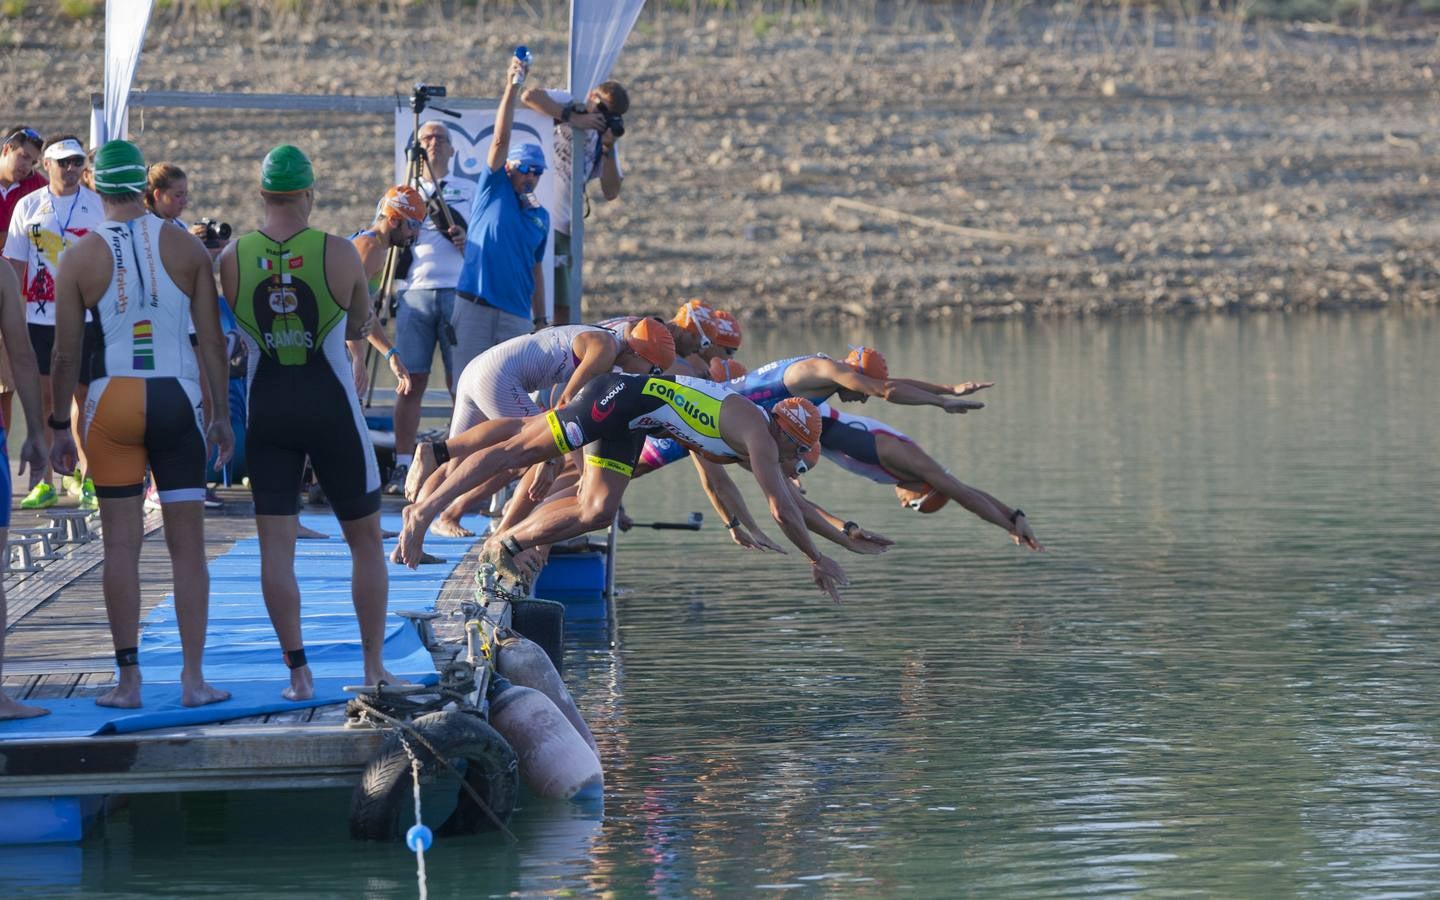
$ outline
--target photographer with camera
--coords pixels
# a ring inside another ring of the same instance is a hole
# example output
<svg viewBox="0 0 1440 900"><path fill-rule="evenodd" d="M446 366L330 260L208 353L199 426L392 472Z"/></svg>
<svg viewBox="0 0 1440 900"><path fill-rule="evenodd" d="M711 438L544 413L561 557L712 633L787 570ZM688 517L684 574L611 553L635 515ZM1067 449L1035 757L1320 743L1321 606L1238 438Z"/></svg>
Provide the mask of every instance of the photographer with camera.
<svg viewBox="0 0 1440 900"><path fill-rule="evenodd" d="M608 201L618 199L624 178L614 144L624 133L623 117L629 110L628 92L618 81L605 81L589 92L585 104L575 103L568 90L532 88L524 93L521 101L528 107L551 117L555 122L554 142L557 170L557 182L551 214L555 237L554 306L555 324L567 324L570 320L569 271L570 267L572 129L579 128L585 132L585 183L599 178L603 197Z"/></svg>
<svg viewBox="0 0 1440 900"><path fill-rule="evenodd" d="M454 149L446 124L436 119L419 125L416 140L423 156L417 189L427 204L427 215L420 224L419 235L413 245L406 289L400 294L396 317L395 344L398 356L410 375L407 388L397 394L394 413L396 463L384 492L394 495L402 494L408 468L413 459L424 394L427 389L435 352L438 345L448 390L454 395L453 353L457 337L452 323L456 288L464 260L466 220L459 210L470 211L476 185L466 178L449 178ZM412 104L427 100L431 86L419 85Z"/></svg>
<svg viewBox="0 0 1440 900"><path fill-rule="evenodd" d="M170 162L159 162L150 166L147 172L143 200L145 207L156 216L187 231L201 240L213 262L228 241L232 231L229 224L203 219L192 225L180 218L188 206L188 176L180 167ZM228 355L233 358L237 340L234 319L221 298L221 326L227 340ZM214 488L207 485L203 502L206 509L222 509L223 502ZM146 490L146 508L157 509L162 505L155 483L151 479ZM243 436L243 423L237 423L234 417L243 411L243 403L237 410L234 397L230 397L232 413L232 429ZM194 323L190 321L188 331L192 347L198 346ZM208 381L201 379L201 388L206 403L210 401Z"/></svg>

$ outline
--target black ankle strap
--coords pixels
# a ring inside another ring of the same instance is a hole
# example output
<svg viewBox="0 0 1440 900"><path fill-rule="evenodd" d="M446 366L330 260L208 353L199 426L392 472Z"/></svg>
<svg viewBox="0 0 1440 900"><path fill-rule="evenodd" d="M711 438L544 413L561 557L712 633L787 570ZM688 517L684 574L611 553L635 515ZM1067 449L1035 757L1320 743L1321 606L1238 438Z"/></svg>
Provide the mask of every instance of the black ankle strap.
<svg viewBox="0 0 1440 900"><path fill-rule="evenodd" d="M133 648L118 649L115 653L116 662L118 667L129 667L138 665L138 648Z"/></svg>
<svg viewBox="0 0 1440 900"><path fill-rule="evenodd" d="M450 460L450 453L446 441L438 441L431 444L436 463L438 465L442 465Z"/></svg>
<svg viewBox="0 0 1440 900"><path fill-rule="evenodd" d="M297 669L307 665L305 650L303 647L294 650L282 651L282 656L287 666L291 669Z"/></svg>

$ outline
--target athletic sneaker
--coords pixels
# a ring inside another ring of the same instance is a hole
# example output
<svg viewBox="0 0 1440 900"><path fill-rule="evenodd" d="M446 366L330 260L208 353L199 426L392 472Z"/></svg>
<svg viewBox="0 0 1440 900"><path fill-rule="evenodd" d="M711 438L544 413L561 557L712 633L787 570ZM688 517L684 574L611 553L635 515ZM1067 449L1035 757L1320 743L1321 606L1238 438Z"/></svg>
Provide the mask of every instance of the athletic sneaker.
<svg viewBox="0 0 1440 900"><path fill-rule="evenodd" d="M85 478L82 483L77 508L84 510L98 510L98 501L93 480L89 478Z"/></svg>
<svg viewBox="0 0 1440 900"><path fill-rule="evenodd" d="M222 509L224 506L224 502L213 487L207 487L203 503L204 508L209 509Z"/></svg>
<svg viewBox="0 0 1440 900"><path fill-rule="evenodd" d="M393 467L390 478L383 488L383 493L389 495L403 495L405 490L405 484L409 466L404 464L400 464Z"/></svg>
<svg viewBox="0 0 1440 900"><path fill-rule="evenodd" d="M38 483L20 503L20 508L32 510L49 508L55 506L58 501L58 496L53 486L47 480Z"/></svg>
<svg viewBox="0 0 1440 900"><path fill-rule="evenodd" d="M159 511L162 507L162 503L159 497L158 488L152 479L147 484L143 506L145 510L152 511Z"/></svg>
<svg viewBox="0 0 1440 900"><path fill-rule="evenodd" d="M85 480L80 469L78 468L71 474L67 474L62 477L61 484L61 488L67 495L79 497L82 493Z"/></svg>

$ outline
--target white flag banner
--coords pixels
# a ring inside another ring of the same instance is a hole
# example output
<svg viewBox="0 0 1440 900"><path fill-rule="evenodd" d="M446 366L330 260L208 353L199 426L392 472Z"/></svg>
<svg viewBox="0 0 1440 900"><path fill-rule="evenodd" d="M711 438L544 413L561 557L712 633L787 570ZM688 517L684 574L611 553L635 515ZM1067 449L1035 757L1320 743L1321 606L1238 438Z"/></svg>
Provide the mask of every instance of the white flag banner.
<svg viewBox="0 0 1440 900"><path fill-rule="evenodd" d="M572 97L583 99L593 87L607 79L644 5L644 0L572 0L570 22L569 90Z"/></svg>
<svg viewBox="0 0 1440 900"><path fill-rule="evenodd" d="M460 178L477 183L484 169L495 125L496 109L459 109L460 119L430 113L422 114L420 125L437 120L447 127L454 152L448 173L439 173L442 179ZM553 137L553 123L550 118L517 104L511 134L511 148L523 143L536 143L543 149L546 160L546 171L539 180L535 193L536 198L548 209L555 187ZM405 183L407 167L406 150L410 143L414 127L414 115L408 105L397 103L395 115L394 184ZM546 315L553 315L553 230L546 246L542 270L545 274ZM469 209L458 210L468 219L472 216Z"/></svg>
<svg viewBox="0 0 1440 900"><path fill-rule="evenodd" d="M92 123L92 146L97 146L108 140L125 138L127 134L127 119L129 95L141 53L145 34L154 0L106 0L106 26L104 88L104 112L100 133L96 134Z"/></svg>

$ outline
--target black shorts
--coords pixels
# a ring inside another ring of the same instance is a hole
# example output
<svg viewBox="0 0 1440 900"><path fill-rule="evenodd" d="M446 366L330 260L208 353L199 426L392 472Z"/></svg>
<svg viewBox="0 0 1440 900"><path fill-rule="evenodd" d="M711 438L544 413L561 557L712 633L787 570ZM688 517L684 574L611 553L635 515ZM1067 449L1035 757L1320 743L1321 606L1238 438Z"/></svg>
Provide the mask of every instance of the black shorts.
<svg viewBox="0 0 1440 900"><path fill-rule="evenodd" d="M97 379L104 376L104 346L103 335L98 321L92 320L85 323L79 371L78 383L87 386ZM27 323L27 328L32 346L35 351L39 372L43 376L50 376L55 337L55 326Z"/></svg>
<svg viewBox="0 0 1440 900"><path fill-rule="evenodd" d="M586 462L631 476L644 445L645 432L630 429L630 422L663 404L661 399L640 393L649 377L607 373L594 378L562 408L545 413L557 447L563 454L586 445Z"/></svg>
<svg viewBox="0 0 1440 900"><path fill-rule="evenodd" d="M864 464L883 468L878 456L875 433L825 416L822 420L822 428L820 444L822 448L842 453Z"/></svg>
<svg viewBox="0 0 1440 900"><path fill-rule="evenodd" d="M352 521L380 511L381 498L378 470L367 432L362 433L351 406L353 401L322 358L304 367L261 367L250 386L245 450L257 515L298 515L305 464L307 456L330 505L339 521Z"/></svg>

